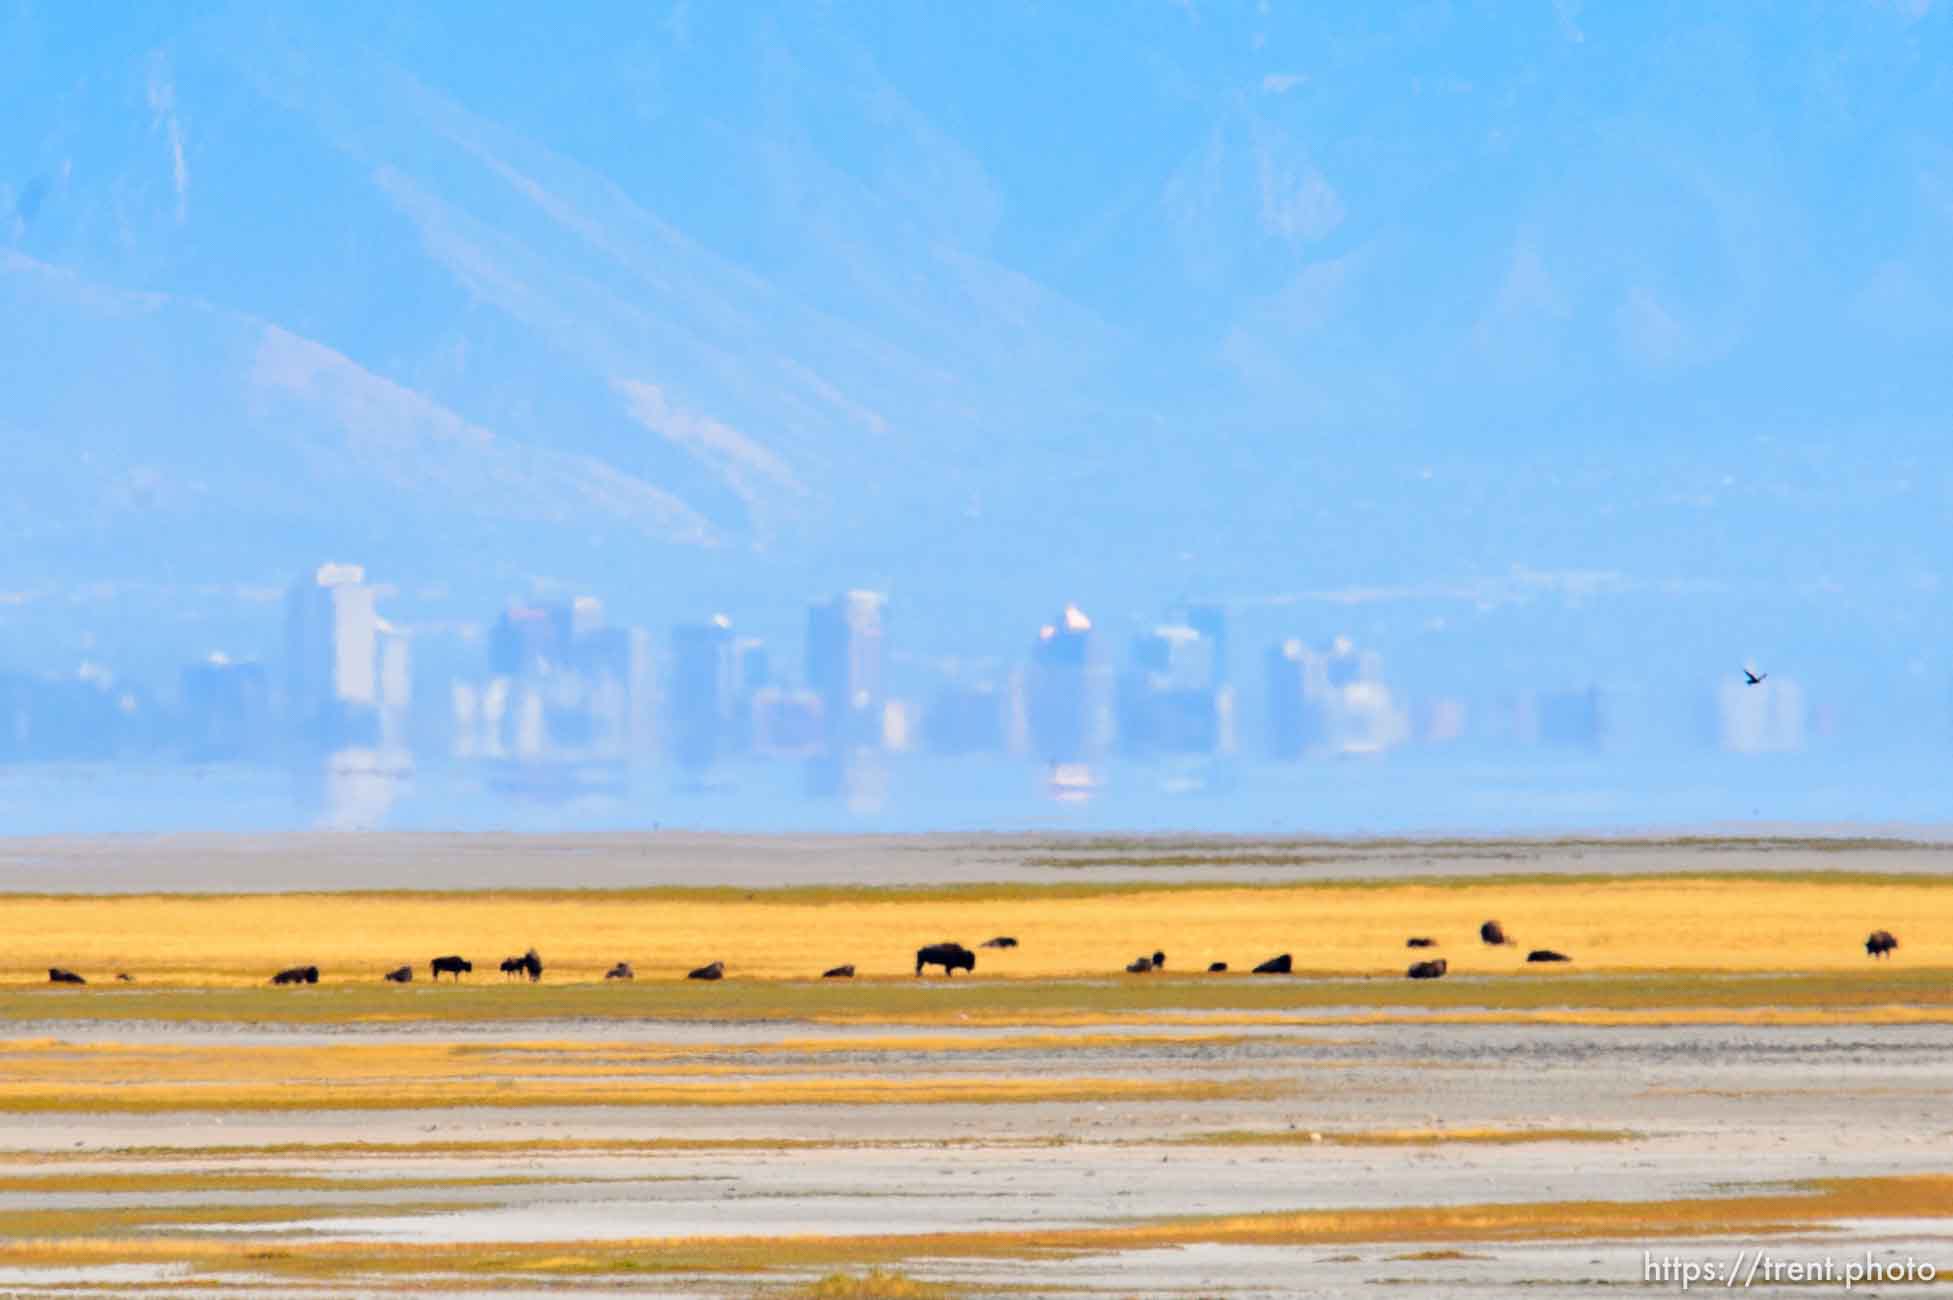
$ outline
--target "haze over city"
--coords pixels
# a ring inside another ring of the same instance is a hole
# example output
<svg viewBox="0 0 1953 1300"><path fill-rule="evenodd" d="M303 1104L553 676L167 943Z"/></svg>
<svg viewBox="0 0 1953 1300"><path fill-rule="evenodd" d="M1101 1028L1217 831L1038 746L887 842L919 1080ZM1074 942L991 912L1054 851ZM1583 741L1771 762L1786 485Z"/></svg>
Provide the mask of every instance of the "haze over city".
<svg viewBox="0 0 1953 1300"><path fill-rule="evenodd" d="M1690 6L1338 9L1166 2L1105 14L1040 6L588 6L560 23L513 4L416 11L357 2L332 19L247 5L133 7L112 28L72 5L0 4L0 524L0 807L19 830L521 825L909 829L1070 825L1365 831L1937 819L1937 776L1953 737L1943 556L1953 308L1953 32L1943 8L1904 2L1702 12ZM320 590L364 593L309 632L297 613ZM820 609L846 631L823 649Z"/></svg>

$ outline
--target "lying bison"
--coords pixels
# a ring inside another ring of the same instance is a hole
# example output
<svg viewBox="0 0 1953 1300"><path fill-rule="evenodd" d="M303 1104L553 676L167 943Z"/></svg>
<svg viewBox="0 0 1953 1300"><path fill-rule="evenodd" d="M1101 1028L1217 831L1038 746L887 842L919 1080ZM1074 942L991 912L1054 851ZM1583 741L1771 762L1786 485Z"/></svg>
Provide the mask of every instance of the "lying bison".
<svg viewBox="0 0 1953 1300"><path fill-rule="evenodd" d="M1228 970L1228 964L1223 961L1216 961L1211 963L1207 969L1209 973L1226 973Z"/></svg>
<svg viewBox="0 0 1953 1300"><path fill-rule="evenodd" d="M620 961L607 971L604 977L607 980L634 980L634 971L629 963Z"/></svg>
<svg viewBox="0 0 1953 1300"><path fill-rule="evenodd" d="M1448 963L1444 958L1434 960L1420 961L1412 964L1407 971L1408 978L1415 980L1442 978L1447 973Z"/></svg>
<svg viewBox="0 0 1953 1300"><path fill-rule="evenodd" d="M1156 951L1150 957L1143 955L1137 958L1125 968L1128 973L1147 973L1158 970L1163 969L1165 961L1165 954L1161 951Z"/></svg>
<svg viewBox="0 0 1953 1300"><path fill-rule="evenodd" d="M1482 940L1486 945L1497 946L1509 945L1512 941L1507 937L1498 920L1488 920L1482 924L1479 931Z"/></svg>
<svg viewBox="0 0 1953 1300"><path fill-rule="evenodd" d="M822 979L836 978L846 979L855 977L855 967L851 963L831 968L823 972Z"/></svg>
<svg viewBox="0 0 1953 1300"><path fill-rule="evenodd" d="M430 964L433 980L437 981L442 972L451 974L457 983L462 973L471 973L473 968L471 962L457 955L448 955L433 959Z"/></svg>
<svg viewBox="0 0 1953 1300"><path fill-rule="evenodd" d="M289 968L278 972L273 976L271 981L274 985L317 984L319 979L319 969L315 965Z"/></svg>
<svg viewBox="0 0 1953 1300"><path fill-rule="evenodd" d="M1285 953L1267 960L1255 967L1252 973L1259 974L1288 974L1292 972L1292 958L1290 954Z"/></svg>
<svg viewBox="0 0 1953 1300"><path fill-rule="evenodd" d="M1427 937L1412 937L1406 940L1406 947L1415 949L1430 948L1437 946L1434 939Z"/></svg>
<svg viewBox="0 0 1953 1300"><path fill-rule="evenodd" d="M723 961L716 960L707 965L693 970L688 973L687 978L693 980L717 981L724 977L725 967Z"/></svg>
<svg viewBox="0 0 1953 1300"><path fill-rule="evenodd" d="M118 972L115 978L118 982L122 982L131 983L136 982L135 977L125 972Z"/></svg>
<svg viewBox="0 0 1953 1300"><path fill-rule="evenodd" d="M925 946L916 952L915 975L921 975L925 966L936 965L943 967L945 974L953 977L954 971L960 969L973 972L976 954L956 943L945 942Z"/></svg>
<svg viewBox="0 0 1953 1300"><path fill-rule="evenodd" d="M1566 955L1551 949L1540 949L1530 951L1525 960L1530 963L1545 963L1566 962L1572 960Z"/></svg>
<svg viewBox="0 0 1953 1300"><path fill-rule="evenodd" d="M1898 941L1890 932L1882 929L1871 933L1865 942L1866 954L1876 957L1884 957L1899 946Z"/></svg>
<svg viewBox="0 0 1953 1300"><path fill-rule="evenodd" d="M524 955L505 958L500 964L500 968L506 977L514 975L526 975L531 982L539 982L542 971L542 964L535 950L531 948Z"/></svg>
<svg viewBox="0 0 1953 1300"><path fill-rule="evenodd" d="M54 967L49 969L49 979L50 983L85 985L87 981L77 973L62 968Z"/></svg>
<svg viewBox="0 0 1953 1300"><path fill-rule="evenodd" d="M383 977L387 982L404 983L412 982L413 977L413 970L411 965L405 964L385 973Z"/></svg>
<svg viewBox="0 0 1953 1300"><path fill-rule="evenodd" d="M988 948L1003 949L1014 948L1018 946L1018 941L1015 937L1007 936L997 936L983 943L979 947Z"/></svg>

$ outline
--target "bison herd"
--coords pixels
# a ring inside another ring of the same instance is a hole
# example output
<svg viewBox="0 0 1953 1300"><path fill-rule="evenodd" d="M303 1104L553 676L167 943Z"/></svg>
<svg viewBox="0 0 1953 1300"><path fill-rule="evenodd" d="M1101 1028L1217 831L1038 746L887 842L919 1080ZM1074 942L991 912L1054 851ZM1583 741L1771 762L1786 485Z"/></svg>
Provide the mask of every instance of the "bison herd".
<svg viewBox="0 0 1953 1300"><path fill-rule="evenodd" d="M947 977L958 971L974 972L976 953L956 942L946 941L927 945L915 951L915 975L920 976L928 966L939 966ZM544 965L534 947L521 955L504 958L499 967L506 978L525 976L531 982L540 982ZM473 964L461 955L438 956L429 963L430 977L437 982L442 974L449 974L455 982L473 970ZM321 976L316 964L281 969L269 980L272 985L317 985ZM1863 943L1866 953L1875 958L1887 957L1899 947L1899 941L1886 929L1874 930ZM1446 958L1413 962L1406 971L1408 979L1419 980L1443 978L1449 969ZM1152 974L1166 969L1166 953L1159 950L1137 957L1124 968L1130 974ZM1498 920L1486 920L1479 928L1479 937L1484 945L1503 947L1515 945ZM1251 968L1255 975L1292 974L1293 956L1284 952ZM687 980L718 981L726 976L726 963L717 960L687 972ZM1572 958L1548 947L1528 951L1525 961L1532 964L1566 963ZM48 979L51 984L86 985L83 975L63 967L49 967ZM404 984L413 981L413 967L405 963L382 974L385 981ZM605 973L605 981L635 979L631 963L620 961ZM822 971L822 979L852 979L856 973L854 964L843 964ZM999 935L978 946L989 949L1018 948L1017 938ZM1439 946L1435 938L1417 935L1406 940L1407 948L1427 949ZM1230 969L1226 961L1213 961L1205 969L1210 973L1225 973ZM117 981L134 982L128 973L117 973Z"/></svg>

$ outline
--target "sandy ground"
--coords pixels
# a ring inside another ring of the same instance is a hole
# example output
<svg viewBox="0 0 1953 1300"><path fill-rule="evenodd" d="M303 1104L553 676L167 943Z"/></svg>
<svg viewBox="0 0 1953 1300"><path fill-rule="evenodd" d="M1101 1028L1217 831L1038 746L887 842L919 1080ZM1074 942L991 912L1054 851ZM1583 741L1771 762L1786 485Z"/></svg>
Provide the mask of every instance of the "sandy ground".
<svg viewBox="0 0 1953 1300"><path fill-rule="evenodd" d="M1953 874L1953 846L1898 838L1871 843L1841 833L1741 839L1707 836L1518 840L1324 840L1151 836L1127 837L1025 835L769 836L669 832L570 836L407 834L104 836L0 840L0 892L281 891L295 889L416 889L603 888L718 885L754 888L832 884L900 886L965 882L1284 881L1548 872L1615 874L1687 871L1854 871Z"/></svg>
<svg viewBox="0 0 1953 1300"><path fill-rule="evenodd" d="M681 1045L722 1067L798 1040L887 1038L888 1047L798 1058L809 1075L894 1080L973 1068L1019 1079L1244 1081L1272 1087L1272 1095L1192 1102L546 1107L271 1113L53 1113L0 1115L0 1174L272 1172L400 1181L401 1186L276 1192L301 1218L273 1229L192 1223L208 1235L393 1243L569 1243L648 1238L1003 1232L1199 1215L1520 1202L1643 1201L1736 1194L1760 1184L1842 1176L1953 1173L1953 1025L1605 1027L1523 1024L1349 1023L1228 1026L1233 1042L1203 1041L1202 1025L1122 1026L1141 1041L1100 1042L1101 1031L1050 1032L1050 1045L963 1054L929 1047L943 1037L993 1045L1011 1027L842 1028L805 1023L537 1022L331 1026L13 1023L6 1037L142 1046L221 1042L237 1048L338 1043L588 1041ZM1923 1259L1953 1277L1953 1219L1823 1223L1778 1239L1468 1242L1407 1245L1185 1246L1057 1258L920 1258L898 1270L984 1295L1469 1296L1681 1293L1662 1260L1738 1265L1738 1252L1765 1247L1776 1262ZM784 840L663 836L562 841L384 836L281 841L277 858L337 887L852 883L1080 879L1082 869L1033 865L1050 856L1105 856L1104 848L1042 839ZM1298 866L1091 867L1089 877L1248 879L1566 870L1584 872L1798 870L1945 873L1953 855L1938 847L1844 847L1785 841L1773 847L1659 843L1326 845ZM0 889L107 890L285 888L292 879L263 879L264 842L206 839L15 842L0 847ZM526 1142L557 1140L819 1141L816 1148L216 1154L209 1147L329 1143ZM159 1282L200 1294L197 1277L108 1258L84 1267L0 1268L0 1294L102 1294ZM147 1192L0 1190L0 1210L252 1206L266 1195L244 1189ZM1387 1130L1625 1130L1627 1140L1342 1146L1337 1137ZM752 1276L683 1274L577 1279L576 1294L755 1295ZM1751 1284L1750 1295L1843 1294L1840 1286ZM1232 1130L1285 1136L1273 1146L1200 1141ZM466 1282L428 1276L415 1294L472 1294ZM287 1289L284 1294L379 1294L364 1283ZM409 1181L483 1177L490 1185L426 1189ZM544 1283L497 1294L564 1295Z"/></svg>

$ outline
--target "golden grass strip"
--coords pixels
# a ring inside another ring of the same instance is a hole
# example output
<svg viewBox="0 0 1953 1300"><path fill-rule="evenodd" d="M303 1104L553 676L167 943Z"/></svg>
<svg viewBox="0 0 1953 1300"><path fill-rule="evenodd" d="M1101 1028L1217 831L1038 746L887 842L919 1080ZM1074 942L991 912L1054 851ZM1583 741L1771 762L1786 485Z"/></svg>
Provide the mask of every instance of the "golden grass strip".
<svg viewBox="0 0 1953 1300"><path fill-rule="evenodd" d="M753 892L543 893L15 896L0 913L0 982L44 985L50 965L79 970L99 983L124 970L144 981L134 988L59 989L38 1014L73 1014L105 992L140 1001L147 985L252 986L288 964L318 964L328 984L377 985L381 971L410 962L422 978L370 1006L370 1014L424 1015L453 1007L461 991L426 983L428 957L456 951L476 961L475 986L500 984L496 961L533 945L544 954L546 985L596 981L617 960L632 961L640 977L634 989L612 990L619 1006L668 1001L685 970L721 958L733 979L715 988L690 987L691 1006L738 1007L752 983L811 979L831 965L853 963L866 983L912 980L915 948L945 938L974 945L997 933L1019 938L1019 948L978 951L981 979L1037 980L1118 974L1136 953L1165 949L1171 971L1196 971L1219 959L1241 970L1278 951L1293 952L1300 968L1320 975L1402 976L1407 935L1437 937L1455 976L1520 974L1528 946L1549 946L1575 957L1571 974L1674 971L1859 973L1867 967L1863 938L1874 927L1898 932L1897 971L1953 970L1953 876L1813 875L1554 877L1257 886L1093 887L1077 891L1028 886L976 895L954 889ZM1479 922L1494 917L1519 941L1514 948L1486 948L1476 938ZM550 1015L546 990L523 988L510 1006ZM853 990L828 981L819 996L845 1005ZM277 989L295 1005L325 990Z"/></svg>

